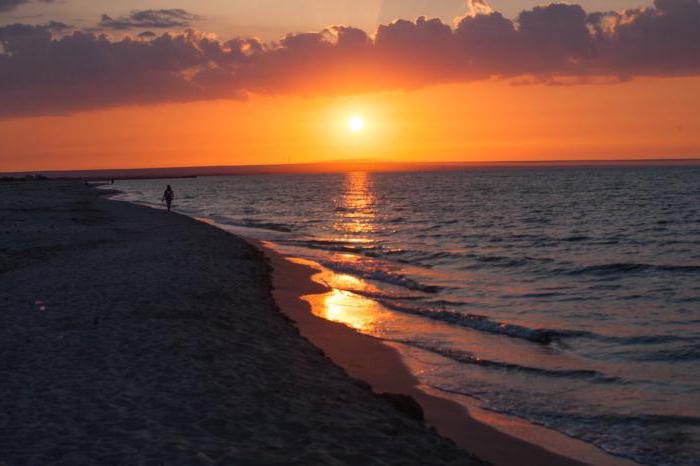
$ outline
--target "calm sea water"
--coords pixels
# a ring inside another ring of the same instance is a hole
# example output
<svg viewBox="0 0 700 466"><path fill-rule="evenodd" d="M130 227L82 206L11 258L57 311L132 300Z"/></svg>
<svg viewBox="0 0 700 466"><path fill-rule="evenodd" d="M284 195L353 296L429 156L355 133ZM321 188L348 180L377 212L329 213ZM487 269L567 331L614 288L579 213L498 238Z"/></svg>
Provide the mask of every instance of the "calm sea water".
<svg viewBox="0 0 700 466"><path fill-rule="evenodd" d="M394 342L421 365L420 380L436 389L477 398L483 408L522 418L597 445L608 452L648 464L700 465L700 169L696 167L493 169L446 172L379 173L231 177L170 180L177 194L176 209L260 239L271 241L284 253L313 260L347 278L335 283L337 302L346 304L338 318L360 330ZM166 180L117 182L126 199L158 206Z"/></svg>

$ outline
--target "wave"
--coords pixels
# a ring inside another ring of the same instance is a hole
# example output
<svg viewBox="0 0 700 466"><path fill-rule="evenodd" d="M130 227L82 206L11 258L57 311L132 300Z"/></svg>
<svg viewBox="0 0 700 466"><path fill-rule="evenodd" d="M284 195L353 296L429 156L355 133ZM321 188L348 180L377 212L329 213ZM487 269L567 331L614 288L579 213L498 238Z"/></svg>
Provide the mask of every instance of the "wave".
<svg viewBox="0 0 700 466"><path fill-rule="evenodd" d="M588 236L582 235L576 235L574 236L560 238L559 241L568 242L578 242L591 240L592 238Z"/></svg>
<svg viewBox="0 0 700 466"><path fill-rule="evenodd" d="M402 255L400 261L416 265L431 267L435 261L446 259L471 262L460 266L457 270L470 271L488 268L516 269L530 266L532 273L543 273L549 275L586 276L594 276L607 277L616 275L652 272L687 274L695 274L700 273L700 265L692 264L666 264L662 265L645 263L619 262L583 266L572 263L560 262L551 258L547 258L526 256L522 257L441 251L414 251L401 249L392 253L392 255ZM572 237L564 241L585 241L586 237ZM386 252L379 250L371 254L374 256L384 256Z"/></svg>
<svg viewBox="0 0 700 466"><path fill-rule="evenodd" d="M697 465L697 454L692 445L696 440L691 433L700 426L700 417L694 416L655 414L613 414L601 413L594 406L582 413L584 405L577 410L556 410L557 403L553 404L554 409L547 409L548 405L533 408L522 402L494 400L485 393L481 392L473 393L468 389L447 387L432 383L430 387L445 393L472 397L482 401L481 408L485 410L526 419L531 423L556 429L570 436L595 445L613 455L633 460L639 464Z"/></svg>
<svg viewBox="0 0 700 466"><path fill-rule="evenodd" d="M606 375L603 373L595 370L579 369L551 369L521 365L519 364L490 360L481 358L470 352L451 349L440 348L411 341L405 340L394 340L395 342L415 347L442 356L460 363L521 373L560 378L565 378L588 379L598 383L626 383L627 381L619 377Z"/></svg>
<svg viewBox="0 0 700 466"><path fill-rule="evenodd" d="M412 306L385 299L379 301L383 306L401 312L419 316L488 333L527 340L533 342L546 345L568 337L590 336L590 332L569 330L535 329L519 325L495 321L483 315L466 314L444 309L431 309Z"/></svg>
<svg viewBox="0 0 700 466"><path fill-rule="evenodd" d="M322 262L322 265L338 273L344 273L360 277L369 280L377 281L391 285L405 288L413 291L417 291L430 294L435 294L444 289L444 287L433 285L427 285L419 282L402 274L376 268L363 268L330 262Z"/></svg>
<svg viewBox="0 0 700 466"><path fill-rule="evenodd" d="M215 222L223 225L227 225L239 227L268 230L280 232L289 233L293 231L293 227L290 225L279 223L259 221L259 220L247 218L239 219L235 219L228 217L215 215L211 215L210 218Z"/></svg>
<svg viewBox="0 0 700 466"><path fill-rule="evenodd" d="M646 344L661 344L677 342L693 342L697 341L696 338L676 335L648 335L626 336L597 335L598 339L618 342L622 342L633 345Z"/></svg>
<svg viewBox="0 0 700 466"><path fill-rule="evenodd" d="M568 296L564 293L556 292L535 292L531 293L526 293L503 295L512 298L520 299L554 298L563 297Z"/></svg>
<svg viewBox="0 0 700 466"><path fill-rule="evenodd" d="M657 265L641 263L609 263L590 266L579 267L572 270L560 270L557 272L563 272L569 275L577 276L578 275L594 275L603 276L624 273L628 273L648 271L675 272L680 273L691 273L700 272L700 265Z"/></svg>
<svg viewBox="0 0 700 466"><path fill-rule="evenodd" d="M645 335L629 336L605 335L583 330L553 329L538 329L493 320L486 316L459 312L443 308L436 308L416 306L403 303L393 298L380 298L376 300L389 309L404 313L418 316L487 333L525 340L540 344L547 345L555 342L563 344L565 339L578 338L584 338L622 345L653 345L677 342L696 341L690 337L671 335ZM432 304L443 302L452 306L456 303L437 301ZM687 357L693 357L693 351Z"/></svg>
<svg viewBox="0 0 700 466"><path fill-rule="evenodd" d="M669 361L675 363L696 361L700 360L700 345L696 344L690 346L681 348L660 350L649 353L645 353L639 354L635 352L632 359L638 361L661 362Z"/></svg>
<svg viewBox="0 0 700 466"><path fill-rule="evenodd" d="M483 256L471 255L466 257L468 257L473 259L478 262L501 267L517 267L525 265L528 263L528 258L522 258L518 259L505 256Z"/></svg>
<svg viewBox="0 0 700 466"><path fill-rule="evenodd" d="M517 268L533 265L541 266L544 264L555 262L555 260L550 258L539 258L527 256L523 257L514 257L494 255L465 254L461 258L474 260L475 263L464 265L458 269L468 271L489 267L508 268Z"/></svg>
<svg viewBox="0 0 700 466"><path fill-rule="evenodd" d="M431 252L425 251L413 251L409 252L406 252L409 260L414 262L421 263L428 261L433 261L441 259L449 259L458 258L459 256L453 253L448 252L444 251Z"/></svg>
<svg viewBox="0 0 700 466"><path fill-rule="evenodd" d="M352 241L335 240L331 239L326 240L322 239L312 239L310 240L293 240L285 241L285 244L293 245L311 249L340 252L361 253L365 255L380 255L377 253L372 251L378 248L374 243L363 243Z"/></svg>
<svg viewBox="0 0 700 466"><path fill-rule="evenodd" d="M652 272L680 273L687 274L700 272L700 265L669 265L658 265L654 264L618 262L614 263L592 265L588 266L576 266L572 264L562 264L554 268L541 268L540 271L549 274L563 274L571 276L582 276L586 275L599 276L607 276L631 273ZM505 256L494 256L469 254L461 257L472 260L476 262L459 268L464 271L479 269L486 267L515 268L534 265L543 266L548 263L552 263L557 261L547 258L541 258L525 257L517 258Z"/></svg>
<svg viewBox="0 0 700 466"><path fill-rule="evenodd" d="M342 290L371 299L378 301L384 299L388 299L400 301L417 301L425 299L425 295L411 295L389 294L384 292L376 291L371 291L351 289L342 289Z"/></svg>
<svg viewBox="0 0 700 466"><path fill-rule="evenodd" d="M635 414L625 415L603 414L587 416L585 415L572 413L566 415L571 419L577 422L586 423L593 421L603 422L608 425L633 424L640 424L641 426L660 425L679 426L677 425L695 426L700 427L700 417L696 416L688 416L668 414Z"/></svg>
<svg viewBox="0 0 700 466"><path fill-rule="evenodd" d="M460 255L454 253L443 251L435 251L413 250L372 242L366 242L348 241L332 239L307 239L303 240L292 240L286 241L286 244L291 244L312 249L360 254L368 257L388 260L410 265L431 268L434 266L433 262L443 259L459 259Z"/></svg>

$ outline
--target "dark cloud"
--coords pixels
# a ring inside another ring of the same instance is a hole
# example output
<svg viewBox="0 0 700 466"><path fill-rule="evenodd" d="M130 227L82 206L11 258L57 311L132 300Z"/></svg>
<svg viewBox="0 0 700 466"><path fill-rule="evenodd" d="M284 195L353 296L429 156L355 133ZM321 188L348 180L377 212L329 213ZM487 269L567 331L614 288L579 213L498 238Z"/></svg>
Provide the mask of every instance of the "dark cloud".
<svg viewBox="0 0 700 466"><path fill-rule="evenodd" d="M158 36L149 31L135 39L128 37L116 40L104 35L75 31L70 34L62 24L38 26L16 25L0 27L0 111L2 117L78 111L127 104L143 104L221 98L243 98L249 93L312 95L330 95L412 88L440 83L465 82L489 78L516 78L517 83L540 82L553 84L631 79L640 76L669 76L700 75L700 0L656 0L653 6L621 12L587 13L577 5L553 4L523 11L515 21L487 9L485 2L472 2L485 12L462 17L454 28L436 19L401 20L382 26L371 36L356 28L335 26L318 33L292 34L275 43L264 43L247 37L224 42L194 31Z"/></svg>
<svg viewBox="0 0 700 466"><path fill-rule="evenodd" d="M26 4L31 2L32 0L0 0L0 12L9 11L13 10L22 4ZM55 0L34 0L42 3L53 3Z"/></svg>
<svg viewBox="0 0 700 466"><path fill-rule="evenodd" d="M147 41L126 38L119 41L111 41L107 36L81 32L76 32L54 40L45 27L14 25L0 28L0 40L5 50L4 56L0 55L0 99L3 103L0 111L4 114L34 114L61 113L126 104L143 104L216 98L235 98L241 96L232 83L232 77L224 62L232 53L222 51L223 45L194 32L175 35L165 34ZM220 71L216 83L212 78L212 71Z"/></svg>
<svg viewBox="0 0 700 466"><path fill-rule="evenodd" d="M132 11L128 16L124 16L117 18L113 18L108 15L103 15L99 24L102 28L119 30L138 29L167 29L189 27L195 21L201 19L200 17L181 9L161 9L159 10L148 10Z"/></svg>
<svg viewBox="0 0 700 466"><path fill-rule="evenodd" d="M621 74L636 75L692 75L700 73L700 2L696 0L654 0L654 8L627 11L623 14L611 13L593 17L597 22L594 29L602 31L595 39L597 72L602 73L605 69L615 67Z"/></svg>
<svg viewBox="0 0 700 466"><path fill-rule="evenodd" d="M53 34L68 31L71 27L63 23L53 21L43 25L34 25L16 24L0 27L0 61L0 96L6 83L5 76L12 76L12 70L5 69L3 65L7 63L8 55L13 56L21 56L24 60L28 59L23 54L31 54L42 48L43 44L52 41Z"/></svg>

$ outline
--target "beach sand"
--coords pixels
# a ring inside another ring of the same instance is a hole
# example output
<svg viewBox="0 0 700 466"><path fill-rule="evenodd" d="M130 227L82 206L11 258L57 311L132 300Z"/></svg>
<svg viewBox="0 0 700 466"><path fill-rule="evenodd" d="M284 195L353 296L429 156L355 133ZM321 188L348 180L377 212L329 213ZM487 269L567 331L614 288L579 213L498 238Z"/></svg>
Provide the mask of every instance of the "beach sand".
<svg viewBox="0 0 700 466"><path fill-rule="evenodd" d="M353 379L298 333L297 327L278 311L271 292L269 267L260 251L237 237L182 216L101 198L95 190L76 182L0 183L0 464L297 464L302 465L325 464L479 464L476 459L373 393L366 384Z"/></svg>

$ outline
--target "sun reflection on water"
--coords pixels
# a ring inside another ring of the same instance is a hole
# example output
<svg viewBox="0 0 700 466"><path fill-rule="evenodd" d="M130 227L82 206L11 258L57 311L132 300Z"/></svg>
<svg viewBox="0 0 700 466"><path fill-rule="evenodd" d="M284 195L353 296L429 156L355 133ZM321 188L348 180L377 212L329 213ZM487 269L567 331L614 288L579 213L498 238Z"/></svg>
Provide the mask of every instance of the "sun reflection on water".
<svg viewBox="0 0 700 466"><path fill-rule="evenodd" d="M342 196L336 203L336 221L333 226L333 230L337 232L342 240L358 242L369 239L362 235L376 231L376 225L373 220L376 216L375 202L370 175L366 172L355 172L347 174L345 181L345 190Z"/></svg>
<svg viewBox="0 0 700 466"><path fill-rule="evenodd" d="M381 319L377 313L377 304L373 301L350 292L337 289L333 289L332 291L323 295L318 299L313 307L315 314L330 321L341 323L362 332L376 334L378 325Z"/></svg>
<svg viewBox="0 0 700 466"><path fill-rule="evenodd" d="M331 290L323 294L304 297L312 305L313 313L322 318L343 324L362 332L377 335L382 333L381 329L391 315L375 301L358 293L372 293L376 288L360 278L351 275L333 272L324 268L320 273L315 276L314 280L327 286ZM371 235L376 229L376 202L370 175L365 172L353 172L346 175L344 183L344 192L335 200L335 221L331 227L332 241L349 244L365 244L375 242ZM336 253L333 261L350 264L361 260L357 255L348 253Z"/></svg>
<svg viewBox="0 0 700 466"><path fill-rule="evenodd" d="M294 259L293 262L302 263L309 265L313 264L314 268L320 269L318 274L314 275L313 280L328 287L329 291L325 293L305 296L302 298L311 304L313 314L324 319L334 322L341 323L361 332L379 336L384 333L383 329L392 316L381 305L372 299L365 297L360 293L372 293L377 291L375 287L362 279L351 275L333 272L309 261Z"/></svg>

